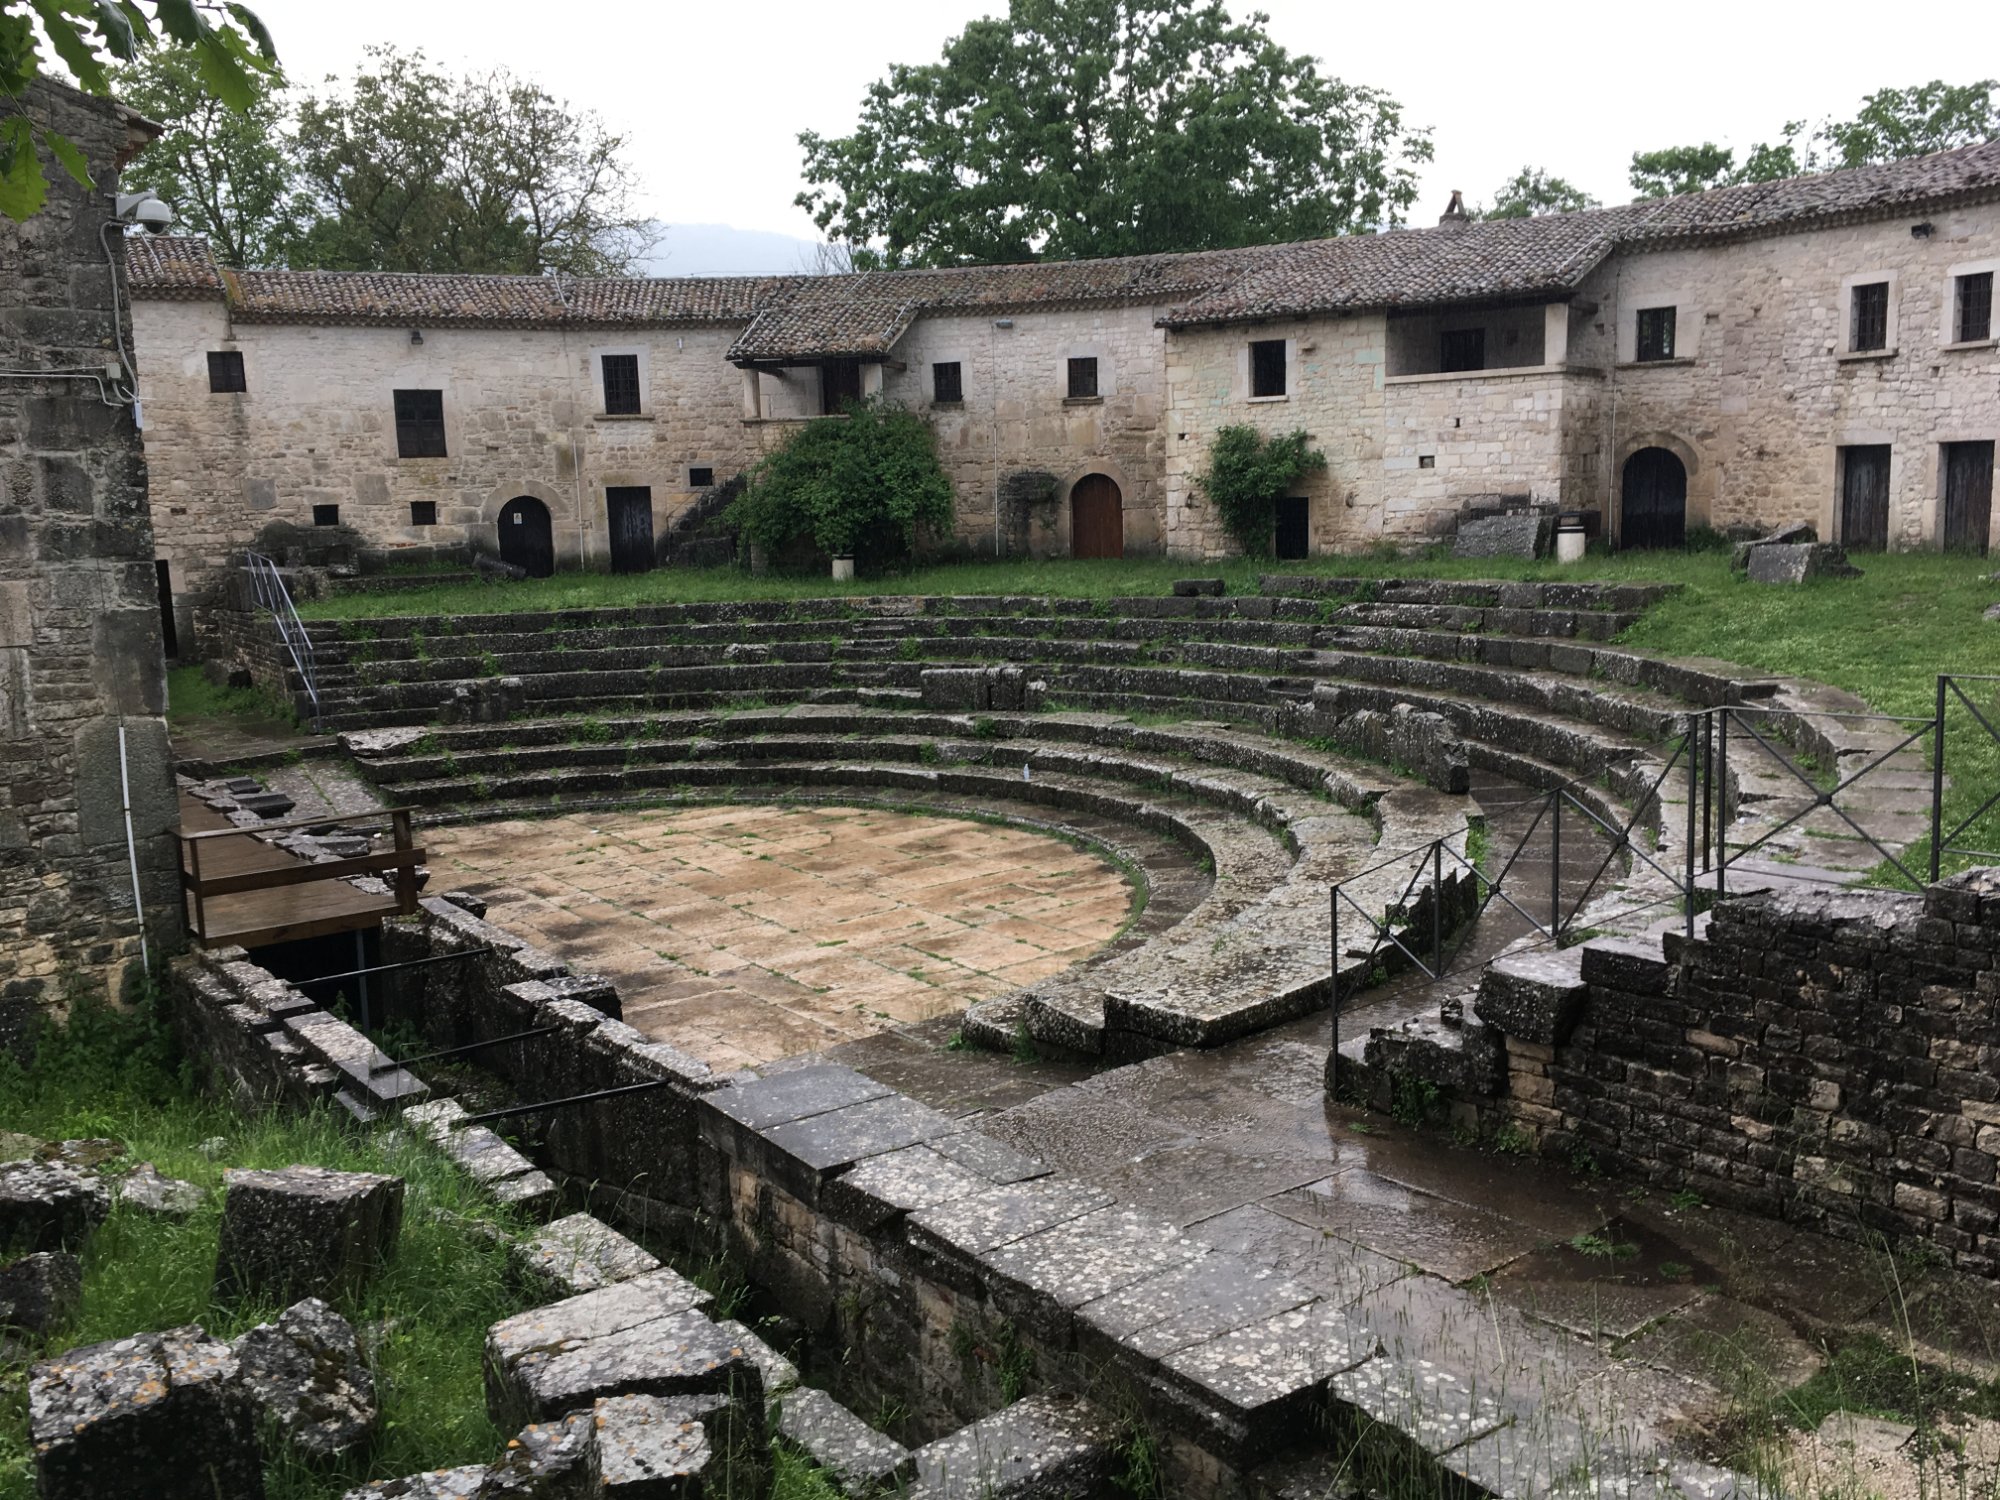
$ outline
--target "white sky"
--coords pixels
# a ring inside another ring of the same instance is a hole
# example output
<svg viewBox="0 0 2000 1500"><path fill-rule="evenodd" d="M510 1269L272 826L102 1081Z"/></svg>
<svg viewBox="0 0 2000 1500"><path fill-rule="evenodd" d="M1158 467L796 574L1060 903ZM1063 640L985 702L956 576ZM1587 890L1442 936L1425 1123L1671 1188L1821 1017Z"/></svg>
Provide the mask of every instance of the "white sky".
<svg viewBox="0 0 2000 1500"><path fill-rule="evenodd" d="M1779 4L1765 0L1511 4L1253 0L1230 11L1268 10L1270 34L1288 50L1316 55L1332 75L1384 88L1402 101L1408 123L1433 126L1436 153L1412 219L1428 223L1454 187L1483 200L1524 163L1548 168L1609 203L1629 199L1626 171L1631 151L1709 139L1739 147L1777 136L1785 119L1851 114L1864 92L1943 77L1957 84L2000 71L2000 5L1991 0L1924 0L1893 16L1855 3ZM390 40L460 70L504 64L572 103L593 108L631 140L646 210L670 224L715 223L817 237L809 217L790 202L801 186L797 131L848 132L866 87L895 62L930 62L970 18L1004 11L1006 0L639 0L337 0L252 0L298 82L351 71L367 43Z"/></svg>

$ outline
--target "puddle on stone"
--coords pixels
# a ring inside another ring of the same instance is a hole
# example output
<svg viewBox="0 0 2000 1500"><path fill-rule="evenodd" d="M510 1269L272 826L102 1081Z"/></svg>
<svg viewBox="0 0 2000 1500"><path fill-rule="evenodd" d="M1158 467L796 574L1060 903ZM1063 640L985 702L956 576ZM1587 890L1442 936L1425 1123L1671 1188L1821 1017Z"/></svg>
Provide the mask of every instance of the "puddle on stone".
<svg viewBox="0 0 2000 1500"><path fill-rule="evenodd" d="M1528 1315L1593 1340L1625 1341L1703 1296L1721 1280L1715 1270L1665 1234L1623 1218L1614 1218L1598 1229L1544 1247L1516 1261L1493 1279L1496 1293Z"/></svg>

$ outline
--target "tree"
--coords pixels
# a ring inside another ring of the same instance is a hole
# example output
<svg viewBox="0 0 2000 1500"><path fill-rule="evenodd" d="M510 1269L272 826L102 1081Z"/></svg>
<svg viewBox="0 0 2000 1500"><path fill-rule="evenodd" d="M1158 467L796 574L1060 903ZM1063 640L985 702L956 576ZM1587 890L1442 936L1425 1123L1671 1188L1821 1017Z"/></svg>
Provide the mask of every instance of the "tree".
<svg viewBox="0 0 2000 1500"><path fill-rule="evenodd" d="M1636 152L1632 155L1629 180L1641 198L1659 198L1703 191L1737 180L1734 150L1705 142L1700 145L1668 148L1649 152Z"/></svg>
<svg viewBox="0 0 2000 1500"><path fill-rule="evenodd" d="M1866 96L1855 118L1809 126L1805 120L1788 120L1778 141L1753 145L1739 166L1732 151L1707 143L1633 154L1630 181L1643 198L1660 197L1734 184L1766 181L1896 160L2000 139L2000 81L1990 79L1957 86L1938 80L1905 88L1886 88Z"/></svg>
<svg viewBox="0 0 2000 1500"><path fill-rule="evenodd" d="M292 172L283 132L290 113L282 93L267 76L254 76L252 101L241 110L230 109L206 89L198 56L188 48L153 49L111 75L120 100L164 126L161 136L142 150L121 176L127 187L152 190L175 207L181 225L208 238L224 265L257 267L285 264L301 231Z"/></svg>
<svg viewBox="0 0 2000 1500"><path fill-rule="evenodd" d="M1492 207L1480 211L1478 216L1487 219L1525 218L1547 214L1571 213L1599 207L1598 201L1576 186L1539 168L1525 166L1498 190Z"/></svg>
<svg viewBox="0 0 2000 1500"><path fill-rule="evenodd" d="M631 272L657 242L658 228L631 206L636 184L623 158L626 140L608 132L594 114L575 112L536 85L503 72L454 79L432 68L422 53L375 46L345 91L333 86L299 103L294 139L300 186L313 216L300 241L296 262L322 268L613 275Z"/></svg>
<svg viewBox="0 0 2000 1500"><path fill-rule="evenodd" d="M853 555L864 568L906 559L924 535L941 535L950 529L954 516L953 489L940 463L932 430L922 419L903 408L878 401L849 404L842 418L817 420L801 426L753 469L743 494L728 507L727 518L751 541L776 558L798 560L802 554Z"/></svg>
<svg viewBox="0 0 2000 1500"><path fill-rule="evenodd" d="M276 51L268 31L248 5L197 0L150 0L151 11L139 0L0 0L0 99L12 102L0 124L0 211L19 223L42 209L49 181L41 157L45 150L80 186L93 187L86 160L68 138L29 117L20 103L44 70L46 53L58 58L84 90L101 95L110 92L111 78L106 59L129 63L161 38L190 52L204 93L233 110L248 110L255 100L258 80L277 77Z"/></svg>
<svg viewBox="0 0 2000 1500"><path fill-rule="evenodd" d="M1234 23L1217 0L1011 0L1005 20L977 19L947 44L937 64L896 66L867 92L855 132L837 137L801 133L807 189L796 198L829 238L869 246L872 264L939 265L1206 249L1346 233L1399 222L1416 197L1414 165L1431 158L1429 132L1404 126L1399 104L1385 93L1322 75L1313 59L1288 53L1266 35L1262 13Z"/></svg>
<svg viewBox="0 0 2000 1500"><path fill-rule="evenodd" d="M1219 429L1211 447L1207 466L1195 478L1196 487L1215 505L1226 530L1248 556L1267 557L1273 548L1278 500L1291 493L1301 477L1326 468L1325 454L1311 448L1308 434L1302 430L1268 438L1249 424L1234 424Z"/></svg>

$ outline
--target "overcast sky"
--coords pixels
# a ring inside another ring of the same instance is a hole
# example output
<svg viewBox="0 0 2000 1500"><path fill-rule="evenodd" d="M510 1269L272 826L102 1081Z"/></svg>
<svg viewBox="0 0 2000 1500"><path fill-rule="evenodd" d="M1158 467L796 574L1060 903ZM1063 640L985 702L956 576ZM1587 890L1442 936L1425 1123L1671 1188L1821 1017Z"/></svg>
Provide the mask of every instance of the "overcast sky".
<svg viewBox="0 0 2000 1500"><path fill-rule="evenodd" d="M1892 13L1865 12L1856 4L1681 1L1674 4L1434 4L1261 0L1273 37L1289 50L1316 55L1334 76L1383 88L1402 100L1407 122L1433 127L1435 147L1414 219L1432 220L1454 187L1483 200L1524 163L1548 168L1609 203L1631 197L1625 174L1631 151L1709 139L1740 147L1777 136L1785 119L1851 114L1864 92L1942 77L1957 83L2000 70L2000 5L1991 0L1929 0ZM1005 0L700 0L569 0L251 0L274 34L288 73L301 83L352 70L366 44L391 40L459 69L506 65L629 135L648 210L668 224L714 224L815 237L810 218L791 201L800 189L798 131L846 132L866 87L894 62L928 62L973 17L1005 11Z"/></svg>

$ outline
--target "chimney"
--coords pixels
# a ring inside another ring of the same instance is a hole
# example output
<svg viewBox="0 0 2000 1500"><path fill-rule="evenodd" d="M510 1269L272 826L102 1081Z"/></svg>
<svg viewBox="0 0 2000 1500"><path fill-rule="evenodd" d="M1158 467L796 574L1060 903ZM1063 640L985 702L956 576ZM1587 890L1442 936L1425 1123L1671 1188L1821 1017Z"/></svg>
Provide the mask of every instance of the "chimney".
<svg viewBox="0 0 2000 1500"><path fill-rule="evenodd" d="M1454 189L1451 193L1449 204L1443 215L1438 220L1439 226L1464 226L1470 222L1470 218L1464 206L1461 190Z"/></svg>

